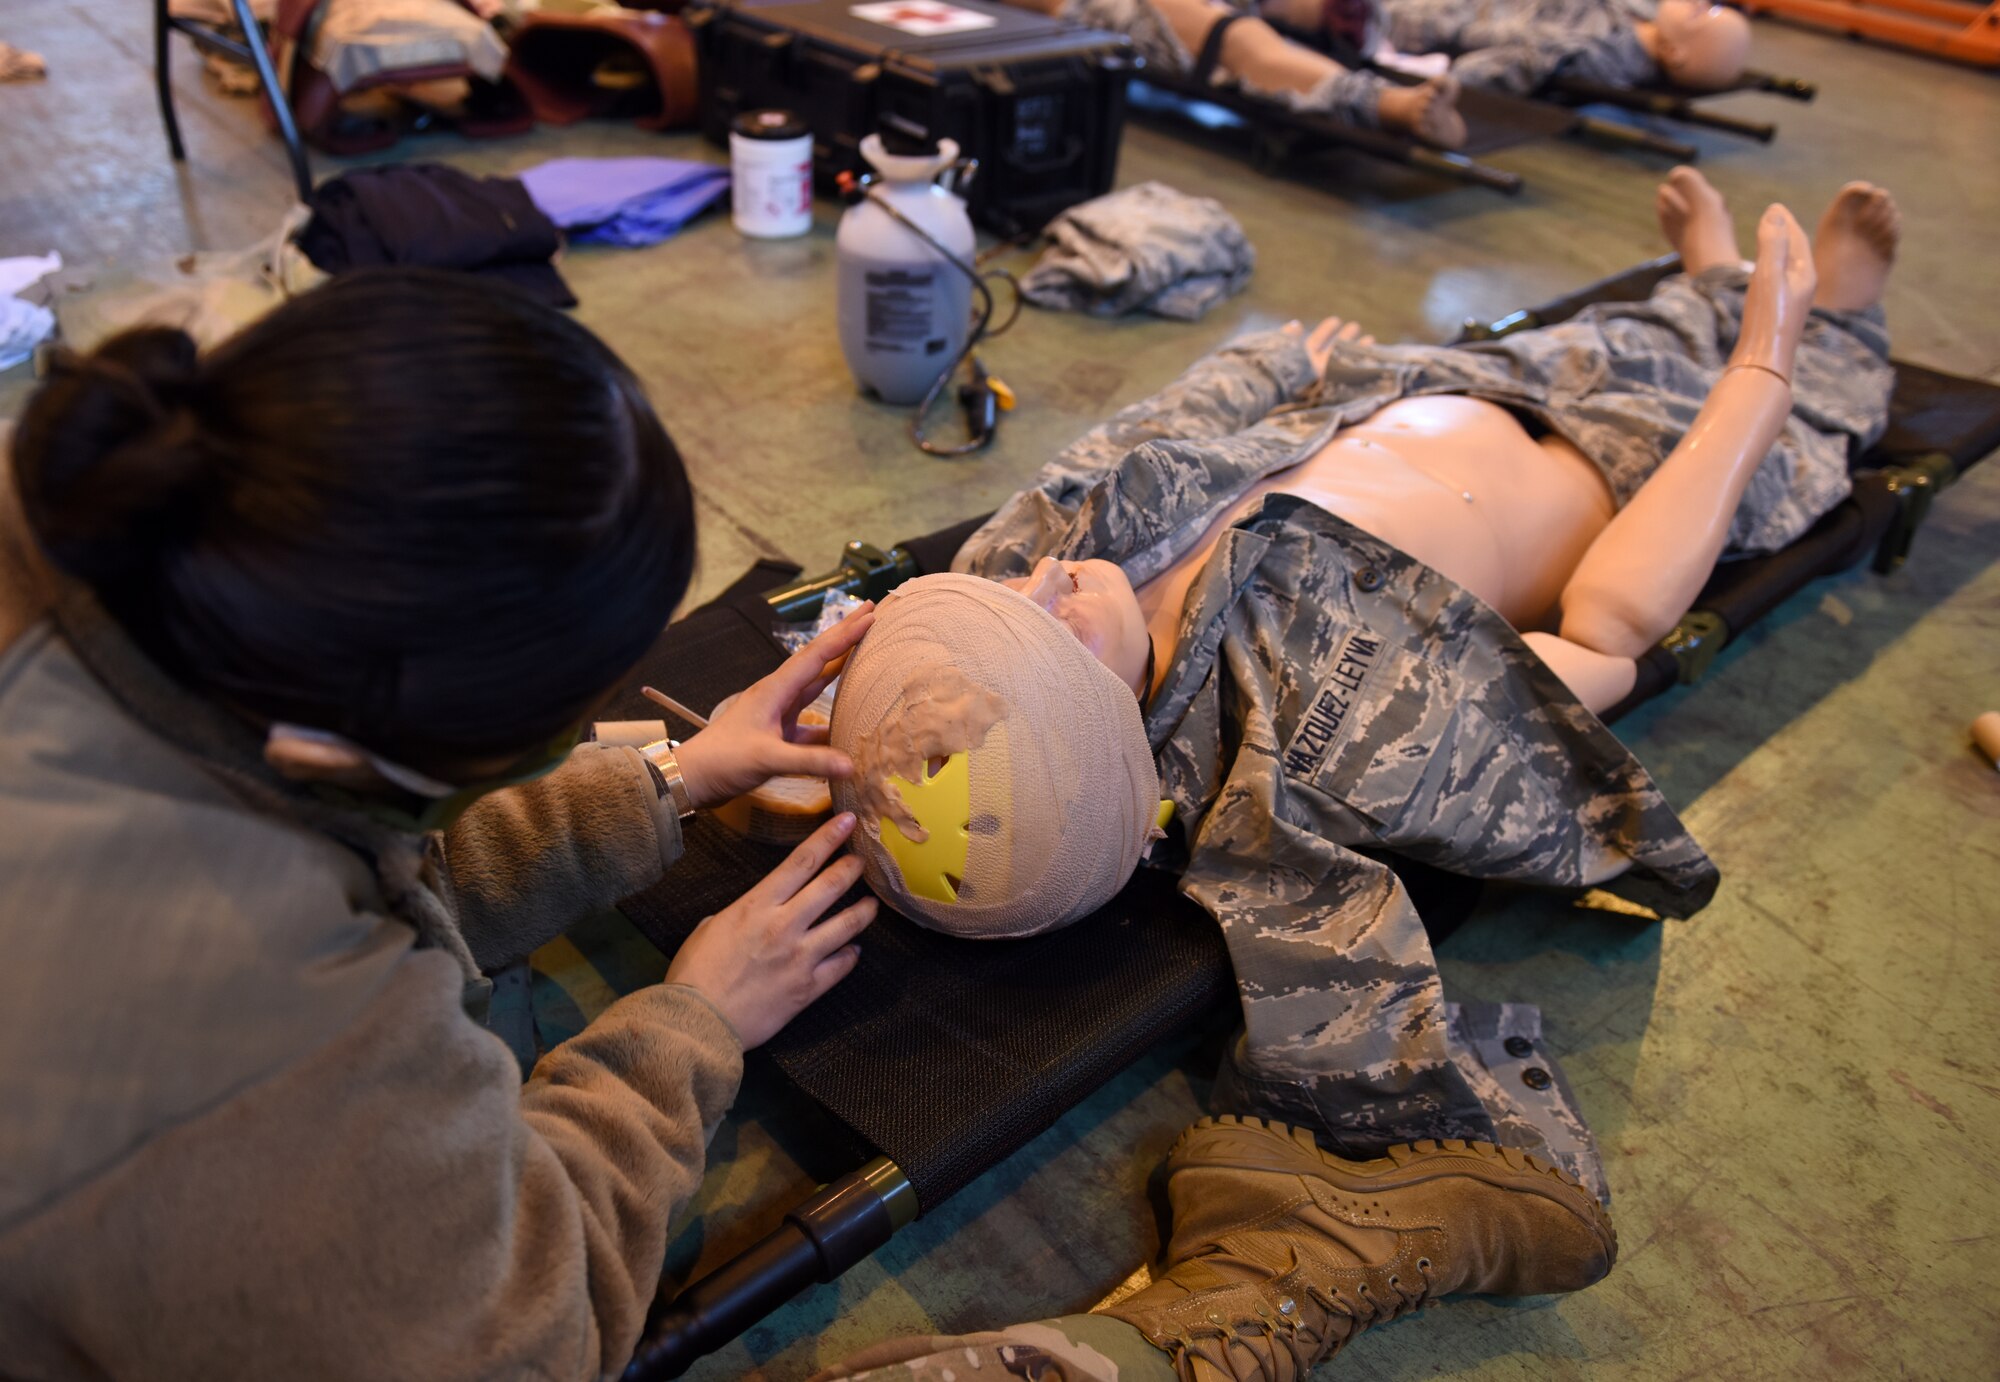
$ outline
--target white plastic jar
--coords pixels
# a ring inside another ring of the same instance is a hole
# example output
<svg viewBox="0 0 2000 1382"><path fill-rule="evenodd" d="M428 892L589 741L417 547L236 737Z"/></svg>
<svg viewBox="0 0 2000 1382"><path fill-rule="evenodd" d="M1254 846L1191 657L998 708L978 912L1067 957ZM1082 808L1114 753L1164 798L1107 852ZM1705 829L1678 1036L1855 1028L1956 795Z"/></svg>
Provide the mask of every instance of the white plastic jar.
<svg viewBox="0 0 2000 1382"><path fill-rule="evenodd" d="M730 140L732 175L732 220L742 234L756 238L786 238L804 235L812 229L812 135L804 119L788 111L767 109L742 113L732 122Z"/></svg>

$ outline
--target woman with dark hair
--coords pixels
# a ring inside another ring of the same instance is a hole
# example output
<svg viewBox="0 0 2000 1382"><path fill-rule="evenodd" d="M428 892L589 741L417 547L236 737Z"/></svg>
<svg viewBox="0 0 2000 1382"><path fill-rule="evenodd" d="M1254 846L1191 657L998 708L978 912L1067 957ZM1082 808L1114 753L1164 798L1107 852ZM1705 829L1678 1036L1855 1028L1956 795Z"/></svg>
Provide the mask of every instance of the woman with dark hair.
<svg viewBox="0 0 2000 1382"><path fill-rule="evenodd" d="M558 313L469 279L415 270L357 274L292 302L204 358L181 331L142 328L59 364L22 415L0 504L0 1107L0 1370L19 1378L587 1377L622 1366L659 1279L671 1214L699 1184L706 1140L734 1096L743 1055L847 973L872 901L826 915L858 877L843 817L814 835L769 879L693 933L658 986L625 997L521 1081L511 1055L476 1022L494 972L591 911L654 883L679 854L681 817L780 772L845 776L849 763L795 724L872 616L832 629L675 751L578 745L591 714L657 635L688 586L694 560L693 502L680 458L634 378L600 341Z"/></svg>

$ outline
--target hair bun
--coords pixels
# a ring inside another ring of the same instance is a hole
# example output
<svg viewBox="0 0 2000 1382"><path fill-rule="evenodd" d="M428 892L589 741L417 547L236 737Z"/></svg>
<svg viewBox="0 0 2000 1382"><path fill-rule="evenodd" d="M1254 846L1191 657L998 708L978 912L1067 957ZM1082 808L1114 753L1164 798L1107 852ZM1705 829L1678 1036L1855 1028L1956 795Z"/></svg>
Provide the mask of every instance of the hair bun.
<svg viewBox="0 0 2000 1382"><path fill-rule="evenodd" d="M95 585L130 575L154 562L180 531L180 520L205 489L213 471L196 409L201 385L201 366L194 340L178 328L143 327L113 337L88 356L62 354L24 412L15 438L13 464L25 514L46 552L64 570Z"/></svg>

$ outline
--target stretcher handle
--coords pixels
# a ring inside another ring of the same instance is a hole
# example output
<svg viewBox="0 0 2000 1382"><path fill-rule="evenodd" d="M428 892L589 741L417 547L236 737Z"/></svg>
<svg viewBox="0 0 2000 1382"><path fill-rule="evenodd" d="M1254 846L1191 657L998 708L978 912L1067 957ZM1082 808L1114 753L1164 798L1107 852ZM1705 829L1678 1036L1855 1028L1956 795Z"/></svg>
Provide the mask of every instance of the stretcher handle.
<svg viewBox="0 0 2000 1382"><path fill-rule="evenodd" d="M866 1166L823 1187L787 1214L777 1229L727 1263L687 1286L658 1316L623 1374L623 1382L654 1382L682 1376L696 1360L718 1350L815 1283L830 1282L874 1252L918 1215L915 1191L905 1174L886 1158L877 1158Z"/></svg>
<svg viewBox="0 0 2000 1382"><path fill-rule="evenodd" d="M916 559L901 545L885 550L859 540L846 543L838 566L818 576L798 578L765 594L773 618L781 622L806 622L815 619L827 594L837 590L863 600L880 600L904 581L920 574Z"/></svg>
<svg viewBox="0 0 2000 1382"><path fill-rule="evenodd" d="M1579 117L1578 130L1586 136L1603 142L1659 155L1685 163L1697 162L1701 151L1696 145L1625 124L1586 115Z"/></svg>
<svg viewBox="0 0 2000 1382"><path fill-rule="evenodd" d="M1640 88L1620 88L1576 78L1558 77L1548 87L1573 102L1606 104L1659 118L1730 133L1767 143L1775 136L1776 126L1770 123L1750 121L1708 110L1696 104L1681 93ZM1768 88L1759 86L1745 89L1769 90L1798 99L1811 99L1795 95L1786 83L1788 79L1772 78L1778 85Z"/></svg>
<svg viewBox="0 0 2000 1382"><path fill-rule="evenodd" d="M1811 81L1757 70L1745 71L1743 79L1746 89L1775 95L1801 102L1809 102L1815 99L1818 91L1817 84Z"/></svg>
<svg viewBox="0 0 2000 1382"><path fill-rule="evenodd" d="M1733 134L1762 143L1771 143L1777 131L1776 125L1770 122L1752 121L1691 105L1669 113L1671 118L1687 124Z"/></svg>
<svg viewBox="0 0 2000 1382"><path fill-rule="evenodd" d="M1479 162L1462 154L1413 144L1407 153L1407 161L1412 165L1467 182L1487 187L1509 196L1516 195L1522 190L1523 180L1520 175Z"/></svg>

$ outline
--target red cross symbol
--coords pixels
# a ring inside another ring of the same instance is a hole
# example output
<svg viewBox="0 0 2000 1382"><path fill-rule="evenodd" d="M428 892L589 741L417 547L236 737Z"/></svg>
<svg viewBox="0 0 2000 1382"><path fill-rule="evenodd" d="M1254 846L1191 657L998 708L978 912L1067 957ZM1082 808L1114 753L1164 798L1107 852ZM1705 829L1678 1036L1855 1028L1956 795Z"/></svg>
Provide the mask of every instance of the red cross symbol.
<svg viewBox="0 0 2000 1382"><path fill-rule="evenodd" d="M890 24L911 23L941 24L950 22L955 12L951 7L930 5L912 4L900 6L882 17L881 22Z"/></svg>

